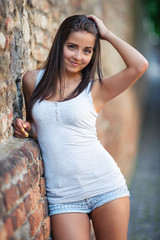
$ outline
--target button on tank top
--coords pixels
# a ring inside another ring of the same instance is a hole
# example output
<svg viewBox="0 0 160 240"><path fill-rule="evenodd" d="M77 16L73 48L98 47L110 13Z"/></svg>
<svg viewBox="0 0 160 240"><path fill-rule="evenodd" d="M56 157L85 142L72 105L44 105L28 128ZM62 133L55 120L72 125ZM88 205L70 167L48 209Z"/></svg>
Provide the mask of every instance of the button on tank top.
<svg viewBox="0 0 160 240"><path fill-rule="evenodd" d="M114 190L125 185L126 183L124 177L116 163L112 157L104 148L101 144L97 136L96 127L96 120L98 115L94 107L91 94L91 81L84 91L75 98L61 102L52 102L45 100L35 103L32 110L33 119L36 127L38 141L41 149L44 165L46 188L47 196L49 204L64 203L82 200L86 198L98 195L102 193ZM44 70L40 70L35 84L37 85L43 76Z"/></svg>

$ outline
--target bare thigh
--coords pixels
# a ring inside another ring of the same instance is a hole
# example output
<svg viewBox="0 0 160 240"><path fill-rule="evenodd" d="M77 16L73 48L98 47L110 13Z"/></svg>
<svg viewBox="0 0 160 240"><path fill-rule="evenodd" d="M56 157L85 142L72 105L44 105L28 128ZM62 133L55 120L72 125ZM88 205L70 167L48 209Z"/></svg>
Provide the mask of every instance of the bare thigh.
<svg viewBox="0 0 160 240"><path fill-rule="evenodd" d="M52 237L52 239L57 240L89 240L90 238L90 221L88 215L84 213L65 213L63 214L59 214L51 216Z"/></svg>
<svg viewBox="0 0 160 240"><path fill-rule="evenodd" d="M96 237L96 240L127 240L128 225L129 221L129 216L130 206L129 197L124 197L112 201L101 206L97 208L92 212L91 216Z"/></svg>

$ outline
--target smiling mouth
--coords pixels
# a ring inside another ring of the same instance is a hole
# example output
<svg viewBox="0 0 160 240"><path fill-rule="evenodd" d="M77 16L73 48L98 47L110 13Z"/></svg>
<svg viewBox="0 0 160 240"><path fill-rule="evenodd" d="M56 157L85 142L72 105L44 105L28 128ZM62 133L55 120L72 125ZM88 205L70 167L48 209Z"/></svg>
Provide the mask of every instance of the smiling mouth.
<svg viewBox="0 0 160 240"><path fill-rule="evenodd" d="M71 61L70 62L73 66L77 66L81 64Z"/></svg>

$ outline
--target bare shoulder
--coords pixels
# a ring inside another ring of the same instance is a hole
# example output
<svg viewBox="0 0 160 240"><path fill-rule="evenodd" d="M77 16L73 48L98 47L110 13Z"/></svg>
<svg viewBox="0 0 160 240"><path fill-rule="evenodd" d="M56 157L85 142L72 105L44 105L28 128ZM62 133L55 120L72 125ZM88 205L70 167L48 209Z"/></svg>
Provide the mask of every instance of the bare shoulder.
<svg viewBox="0 0 160 240"><path fill-rule="evenodd" d="M23 84L28 85L33 85L33 88L36 82L37 77L39 70L32 70L27 72L23 75L23 76L22 80Z"/></svg>
<svg viewBox="0 0 160 240"><path fill-rule="evenodd" d="M23 90L26 91L31 94L33 91L36 81L38 74L38 72L41 70L32 70L27 72L23 75L22 82L23 86Z"/></svg>

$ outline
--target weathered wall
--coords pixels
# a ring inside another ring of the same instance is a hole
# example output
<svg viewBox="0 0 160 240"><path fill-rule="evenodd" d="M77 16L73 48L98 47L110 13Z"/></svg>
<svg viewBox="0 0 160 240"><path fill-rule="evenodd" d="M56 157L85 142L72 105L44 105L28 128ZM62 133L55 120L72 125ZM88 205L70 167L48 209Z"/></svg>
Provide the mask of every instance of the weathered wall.
<svg viewBox="0 0 160 240"><path fill-rule="evenodd" d="M11 125L12 119L18 116L25 118L25 112L21 87L21 80L23 75L27 70L34 69L40 66L45 59L49 50L56 30L60 22L66 17L73 14L80 13L88 14L92 13L102 18L110 29L128 42L132 43L134 30L133 15L133 0L94 0L90 1L82 0L19 0L0 0L0 144L0 152L1 176L0 207L0 232L0 236L5 236L1 239L24 239L24 231L28 239L47 239L49 236L49 220L46 213L43 216L42 210L47 208L44 195L45 190L41 191L39 186L41 186L40 182L45 180L38 170L34 171L33 169L38 169L41 164L41 160L38 147L31 140L20 140L12 138L13 131ZM98 134L103 144L115 158L127 178L129 178L137 148L137 143L139 119L139 112L135 92L133 87L106 105L100 115L97 123L98 129ZM113 74L123 68L123 63L119 56L109 44L103 42L102 61L105 74ZM31 194L39 197L35 201L35 209L31 204L24 199ZM29 217L35 212L35 217L37 211L40 211L40 222L36 223L36 218ZM34 179L36 174L36 181L32 185L32 177ZM30 218L34 219L32 223L28 222ZM25 182L26 186L21 187ZM17 166L17 170L13 169ZM35 225L34 230L31 229Z"/></svg>
<svg viewBox="0 0 160 240"><path fill-rule="evenodd" d="M23 240L36 239L34 240L50 239L50 219L48 215L47 203L45 198L46 190L45 192L44 170L43 163L38 146L35 141L26 139L23 140L19 139L10 139L8 142L0 146L0 151L4 153L0 157L0 218L0 240L12 239L13 240Z"/></svg>

